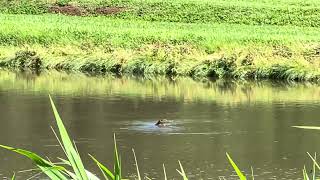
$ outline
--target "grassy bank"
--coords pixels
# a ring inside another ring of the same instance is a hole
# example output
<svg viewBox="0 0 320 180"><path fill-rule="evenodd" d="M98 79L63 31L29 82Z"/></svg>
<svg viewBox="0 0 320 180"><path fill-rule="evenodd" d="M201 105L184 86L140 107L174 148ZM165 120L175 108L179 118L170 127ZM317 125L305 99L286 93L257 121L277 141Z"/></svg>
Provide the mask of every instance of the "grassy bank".
<svg viewBox="0 0 320 180"><path fill-rule="evenodd" d="M210 1L177 1L173 2L153 0L143 1L104 1L100 0L92 1L22 1L3 2L0 11L0 63L1 67L40 69L54 69L99 74L111 73L119 75L124 74L149 75L189 76L198 79L211 78L274 79L303 80L320 81L320 44L318 15L320 6L314 0L304 1L292 0L288 2L281 0L269 0L262 2L248 1L228 1L220 0L214 3ZM52 6L72 8L76 7L85 12L82 16L70 16L49 14ZM117 12L109 14L97 14L97 8L123 8Z"/></svg>
<svg viewBox="0 0 320 180"><path fill-rule="evenodd" d="M164 75L173 77L178 76L188 76L200 80L210 78L227 78L250 79L269 79L302 80L319 81L320 71L318 57L311 54L315 51L311 45L307 50L303 48L296 51L292 51L282 46L277 46L273 47L265 46L258 47L250 46L237 49L227 47L216 51L212 53L208 53L204 50L187 45L147 44L137 48L131 48L113 47L109 48L92 46L56 45L44 47L39 45L27 46L28 47L4 46L0 47L0 66L15 69L22 69L27 68L35 70L48 69L53 69L61 71L76 72L81 72L89 74L140 75L145 76Z"/></svg>

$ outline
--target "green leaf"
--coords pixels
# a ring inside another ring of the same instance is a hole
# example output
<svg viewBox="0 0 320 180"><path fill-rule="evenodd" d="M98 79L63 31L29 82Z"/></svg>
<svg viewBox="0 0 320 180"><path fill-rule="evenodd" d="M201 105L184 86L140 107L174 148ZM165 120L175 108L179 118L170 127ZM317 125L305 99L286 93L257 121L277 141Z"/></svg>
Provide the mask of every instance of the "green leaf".
<svg viewBox="0 0 320 180"><path fill-rule="evenodd" d="M183 180L188 180L188 179L182 165L180 161L177 162L179 162L180 170L180 171L176 169L178 172L183 178Z"/></svg>
<svg viewBox="0 0 320 180"><path fill-rule="evenodd" d="M316 165L313 161L313 169L312 176L312 180L315 180L316 178ZM316 162L316 154L315 152L314 159Z"/></svg>
<svg viewBox="0 0 320 180"><path fill-rule="evenodd" d="M310 180L307 174L305 166L304 165L303 172L303 176L304 180Z"/></svg>
<svg viewBox="0 0 320 180"><path fill-rule="evenodd" d="M115 134L114 135L114 156L115 160L114 165L114 172L115 180L120 180L122 179L121 174L121 163L120 156L118 154L116 139Z"/></svg>
<svg viewBox="0 0 320 180"><path fill-rule="evenodd" d="M99 178L95 175L89 171L87 170L85 170L87 175L89 179L90 180L99 180ZM57 159L59 159L65 164L71 166L71 163L68 161L64 159L60 158ZM73 179L77 179L75 174L69 171L66 172L72 177L76 177Z"/></svg>
<svg viewBox="0 0 320 180"><path fill-rule="evenodd" d="M312 160L314 164L314 166L316 166L320 171L320 166L319 165L316 161L316 159L312 157L310 153L307 152L307 153Z"/></svg>
<svg viewBox="0 0 320 180"><path fill-rule="evenodd" d="M167 176L166 172L165 165L163 164L164 178L164 180L167 180Z"/></svg>
<svg viewBox="0 0 320 180"><path fill-rule="evenodd" d="M66 155L73 169L79 180L88 180L87 174L86 174L84 166L79 155L75 149L72 142L62 121L58 112L50 95L49 96L50 100L53 111L57 124L62 142L63 145L66 153Z"/></svg>
<svg viewBox="0 0 320 180"><path fill-rule="evenodd" d="M51 167L51 168L48 167L44 167L38 166L44 174L45 173L50 179L55 180L69 180L70 178L65 176L63 173L56 169Z"/></svg>
<svg viewBox="0 0 320 180"><path fill-rule="evenodd" d="M240 179L241 180L246 180L246 178L238 167L229 155L227 152L226 154L230 163L234 169Z"/></svg>
<svg viewBox="0 0 320 180"><path fill-rule="evenodd" d="M60 166L56 166L50 162L44 159L38 155L32 152L26 150L20 149L15 148L3 145L0 145L2 148L15 152L24 156L32 160L46 175L52 179L63 180L68 180L68 178L64 175L61 173L66 169Z"/></svg>
<svg viewBox="0 0 320 180"><path fill-rule="evenodd" d="M134 149L132 149L133 153L136 166L137 176L138 174L138 180L142 180L141 179L140 173L138 165L137 160Z"/></svg>
<svg viewBox="0 0 320 180"><path fill-rule="evenodd" d="M114 174L105 166L96 159L96 158L89 154L89 155L97 165L99 167L103 174L106 179L109 177L110 179L114 180L115 178Z"/></svg>
<svg viewBox="0 0 320 180"><path fill-rule="evenodd" d="M316 126L291 126L295 128L306 129L319 130L320 130L320 127Z"/></svg>
<svg viewBox="0 0 320 180"><path fill-rule="evenodd" d="M256 179L254 178L253 167L251 165L251 174L252 180Z"/></svg>
<svg viewBox="0 0 320 180"><path fill-rule="evenodd" d="M14 173L11 179L11 180L15 180L15 173Z"/></svg>

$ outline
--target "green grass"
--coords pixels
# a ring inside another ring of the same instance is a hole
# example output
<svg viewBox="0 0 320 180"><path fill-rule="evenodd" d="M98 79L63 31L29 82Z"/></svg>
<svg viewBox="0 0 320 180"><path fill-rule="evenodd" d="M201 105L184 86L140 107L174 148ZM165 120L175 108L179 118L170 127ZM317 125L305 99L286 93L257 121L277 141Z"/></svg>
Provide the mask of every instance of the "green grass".
<svg viewBox="0 0 320 180"><path fill-rule="evenodd" d="M320 28L298 28L275 26L262 26L231 24L195 24L122 20L102 17L71 17L55 15L9 15L3 14L0 18L0 42L3 46L2 53L7 54L7 46L23 46L27 45L41 57L46 68L78 71L90 73L102 73L109 72L117 74L127 73L145 75L150 74L191 76L195 78L216 77L262 78L298 80L318 80L320 75L319 68L318 43L320 39L318 35ZM3 55L2 60L6 61L10 57ZM48 53L49 48L53 48L52 52ZM14 48L24 50L30 48ZM8 63L4 65L13 66Z"/></svg>
<svg viewBox="0 0 320 180"><path fill-rule="evenodd" d="M74 1L67 0L37 1L16 0L8 2L2 1L0 20L0 66L9 68L54 69L99 74L111 73L118 74L188 76L198 79L209 78L272 79L319 81L320 77L320 37L318 33L320 29L320 5L313 0L304 1L298 0L285 1L281 0L250 1L238 0L229 1L223 0L213 1L181 0L175 1L141 0L114 0L110 1L98 0L90 1L86 0ZM93 12L96 7L106 6L117 7L125 7L126 11L106 17L102 16L76 17L48 14L48 7L54 4L79 6ZM28 56L28 52L34 51L38 56ZM36 57L40 59L39 63L34 63Z"/></svg>
<svg viewBox="0 0 320 180"><path fill-rule="evenodd" d="M276 44L305 43L303 42L319 42L320 38L318 35L320 28L312 28L272 26L261 26L233 24L191 24L181 23L159 22L121 20L117 19L102 17L71 17L55 15L13 15L1 14L0 19L0 44L4 45L39 44L43 45L56 44L78 44L87 42L91 42L97 45L101 45L110 44L115 46L134 47L138 47L144 44L159 42L177 44L186 43L209 48L232 44L248 44L252 43L257 44L265 43Z"/></svg>
<svg viewBox="0 0 320 180"><path fill-rule="evenodd" d="M260 25L290 25L310 27L320 27L320 20L319 3L312 0L304 2L300 0L286 2L282 0L270 0L261 2L257 1L227 1L223 0L213 1L198 1L194 0L182 1L183 0L174 1L146 0L148 1L128 0L113 0L109 1L103 0L97 0L93 1L83 0L73 1L69 0L45 1L31 1L31 3L25 0L13 1L8 3L4 1L0 9L0 12L20 14L40 14L47 13L49 5L56 4L65 5L70 4L85 7L93 14L94 8L103 6L124 7L128 10L112 16L115 18L135 20L160 21L172 22L199 23L230 23L237 24Z"/></svg>

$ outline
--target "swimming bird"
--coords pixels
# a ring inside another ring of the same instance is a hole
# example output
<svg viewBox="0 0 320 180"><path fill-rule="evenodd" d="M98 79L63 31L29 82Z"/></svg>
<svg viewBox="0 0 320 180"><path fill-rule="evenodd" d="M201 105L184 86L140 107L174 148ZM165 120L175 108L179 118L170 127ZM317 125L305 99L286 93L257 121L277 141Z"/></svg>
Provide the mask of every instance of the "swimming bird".
<svg viewBox="0 0 320 180"><path fill-rule="evenodd" d="M159 120L154 124L159 127L163 127L167 125L168 121L167 119L161 119Z"/></svg>

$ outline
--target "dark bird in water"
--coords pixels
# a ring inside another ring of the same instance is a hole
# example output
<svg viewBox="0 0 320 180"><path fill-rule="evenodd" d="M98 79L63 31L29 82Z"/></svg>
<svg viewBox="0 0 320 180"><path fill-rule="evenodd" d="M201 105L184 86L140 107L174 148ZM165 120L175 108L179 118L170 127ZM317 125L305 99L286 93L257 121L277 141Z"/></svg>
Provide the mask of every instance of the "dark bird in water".
<svg viewBox="0 0 320 180"><path fill-rule="evenodd" d="M167 119L161 119L157 121L155 125L159 127L163 127L167 125L168 121Z"/></svg>

